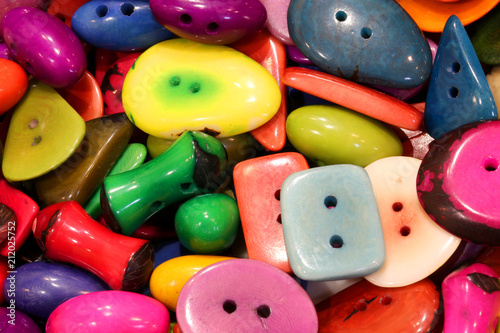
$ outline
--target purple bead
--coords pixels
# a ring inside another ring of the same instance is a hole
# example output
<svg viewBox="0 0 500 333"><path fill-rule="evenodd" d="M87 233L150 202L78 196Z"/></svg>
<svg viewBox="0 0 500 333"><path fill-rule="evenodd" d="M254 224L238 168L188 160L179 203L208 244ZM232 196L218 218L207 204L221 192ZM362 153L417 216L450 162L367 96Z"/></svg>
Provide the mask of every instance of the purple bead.
<svg viewBox="0 0 500 333"><path fill-rule="evenodd" d="M38 8L43 10L47 9L48 6L50 2L50 0L0 0L0 24L2 20L2 19L7 12L15 8L20 7L33 7Z"/></svg>
<svg viewBox="0 0 500 333"><path fill-rule="evenodd" d="M41 330L34 320L27 315L17 309L15 309L15 305L8 305L11 307L0 307L0 332L5 333L41 333Z"/></svg>
<svg viewBox="0 0 500 333"><path fill-rule="evenodd" d="M16 273L11 274L15 279L15 300L16 308L32 316L46 320L57 307L64 302L76 296L93 292L106 290L110 288L95 275L85 270L62 263L48 263L39 261L26 264L18 268ZM3 293L8 302L11 298L8 292L9 286L8 279L3 286Z"/></svg>
<svg viewBox="0 0 500 333"><path fill-rule="evenodd" d="M39 9L30 7L18 7L10 11L4 16L1 26L1 30L5 43L16 60L20 64L31 74L40 81L56 88L62 88L74 85L84 75L87 65L86 56L82 44L74 33L67 25L57 18Z"/></svg>
<svg viewBox="0 0 500 333"><path fill-rule="evenodd" d="M213 44L227 44L235 42L243 37L260 30L265 26L267 18L266 10L262 3L258 0L200 0L196 1L174 0L151 0L150 5L151 11L158 22L175 34L181 37L202 43Z"/></svg>
<svg viewBox="0 0 500 333"><path fill-rule="evenodd" d="M0 43L0 58L6 59L10 60L15 61L15 60L10 52L7 47L5 43L1 42L3 43Z"/></svg>
<svg viewBox="0 0 500 333"><path fill-rule="evenodd" d="M295 46L290 45L286 45L286 49L287 57L292 61L298 64L310 66L314 66L315 65Z"/></svg>

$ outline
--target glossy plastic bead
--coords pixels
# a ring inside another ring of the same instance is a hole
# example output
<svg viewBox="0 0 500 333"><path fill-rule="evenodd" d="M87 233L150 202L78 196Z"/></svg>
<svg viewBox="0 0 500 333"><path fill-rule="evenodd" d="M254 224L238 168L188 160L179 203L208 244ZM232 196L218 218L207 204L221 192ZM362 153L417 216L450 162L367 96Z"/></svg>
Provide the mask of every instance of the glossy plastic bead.
<svg viewBox="0 0 500 333"><path fill-rule="evenodd" d="M179 295L186 282L193 276L202 269L210 265L223 260L236 259L232 257L208 255L183 255L169 260L161 264L153 270L149 284L152 296L166 306L170 310L175 312Z"/></svg>
<svg viewBox="0 0 500 333"><path fill-rule="evenodd" d="M12 185L4 179L0 179L0 255L11 258L15 256L17 250L20 249L30 234L33 223L39 210L38 204L26 194ZM15 267L15 260L9 264L9 271L13 271Z"/></svg>
<svg viewBox="0 0 500 333"><path fill-rule="evenodd" d="M308 169L308 164L303 154L293 153L280 153L251 159L240 162L235 166L233 176L236 196L240 213L241 222L249 258L259 260L277 267L286 272L292 273L288 258L281 221L280 194L282 183L287 177L295 172Z"/></svg>
<svg viewBox="0 0 500 333"><path fill-rule="evenodd" d="M281 94L281 103L277 112L269 121L250 132L252 136L267 149L271 151L280 151L285 146L286 138L285 121L286 123L287 107L286 88L283 82L282 77L287 65L287 60L285 48L283 44L265 30L263 30L239 41L230 45L232 47L244 53L262 65L274 78L278 84Z"/></svg>
<svg viewBox="0 0 500 333"><path fill-rule="evenodd" d="M227 156L223 146L218 140L204 133L187 131L163 154L133 170L106 177L101 188L101 205L106 223L113 231L130 235L152 215L171 204L193 197L200 194L214 192L223 182L226 176Z"/></svg>
<svg viewBox="0 0 500 333"><path fill-rule="evenodd" d="M376 272L365 277L369 282L382 287L399 287L409 285L427 277L444 264L454 253L462 240L444 230L432 221L420 205L415 184L421 161L410 157L388 157L374 162L365 168L370 178L376 197L384 235L386 258L385 262L381 269Z"/></svg>
<svg viewBox="0 0 500 333"><path fill-rule="evenodd" d="M103 78L100 88L103 95L104 109L104 113L107 114L119 113L124 112L122 100L123 83L128 72L138 58L142 54L139 52L135 52L120 58L112 64L110 68L106 72Z"/></svg>
<svg viewBox="0 0 500 333"><path fill-rule="evenodd" d="M238 206L235 200L226 194L218 193L209 193L211 194L200 195L186 201L179 207L175 216L175 225L176 233L181 243L188 249L196 253L203 254L216 254L229 248L235 240L240 223Z"/></svg>
<svg viewBox="0 0 500 333"><path fill-rule="evenodd" d="M4 113L16 105L23 96L28 88L28 76L22 67L13 61L6 59L0 58L0 115Z"/></svg>
<svg viewBox="0 0 500 333"><path fill-rule="evenodd" d="M267 14L267 20L266 27L269 32L275 37L283 43L287 45L295 45L289 33L287 17L288 9L291 0L278 0L274 1L268 0L261 0L262 4L265 6Z"/></svg>
<svg viewBox="0 0 500 333"><path fill-rule="evenodd" d="M465 26L479 19L495 7L500 1L498 0L476 0L472 2L468 1L444 2L433 0L421 0L417 1L411 0L396 0L415 21L422 30L428 32L442 32L446 22L451 15L456 15Z"/></svg>
<svg viewBox="0 0 500 333"><path fill-rule="evenodd" d="M2 170L6 179L10 181L22 181L32 179L47 173L63 164L76 150L84 138L85 132L85 122L71 106L52 88L41 83L29 87L25 97L16 107L13 113L4 147Z"/></svg>
<svg viewBox="0 0 500 333"><path fill-rule="evenodd" d="M49 0L2 0L0 3L0 23L6 13L11 10L18 7L33 7L45 10L51 1Z"/></svg>
<svg viewBox="0 0 500 333"><path fill-rule="evenodd" d="M28 7L21 7L10 10L4 17L1 26L3 37L10 51L18 63L28 72L42 82L56 88L68 87L74 84L84 75L87 65L86 55L82 45L75 33L65 24L57 18L40 9Z"/></svg>
<svg viewBox="0 0 500 333"><path fill-rule="evenodd" d="M357 82L399 88L409 88L421 85L430 77L432 66L431 52L427 41L414 21L398 4L391 0L372 0L360 2L354 2L342 0L331 1L303 0L291 0L288 12L288 25L291 37L302 53L316 65L331 74ZM315 24L310 24L313 17Z"/></svg>
<svg viewBox="0 0 500 333"><path fill-rule="evenodd" d="M444 322L443 333L464 332L493 332L497 326L498 318L498 314L500 311L500 289L499 276L492 268L480 263L475 263L467 267L453 272L445 278L442 284L442 289L444 308Z"/></svg>
<svg viewBox="0 0 500 333"><path fill-rule="evenodd" d="M87 70L80 80L71 87L55 89L77 112L85 121L87 121L104 116L103 100L103 96L99 86L94 76Z"/></svg>
<svg viewBox="0 0 500 333"><path fill-rule="evenodd" d="M174 34L162 26L154 17L151 11L149 2L138 0L116 1L106 0L88 1L77 9L73 15L71 21L72 28L79 37L91 45L100 48L123 52L130 52L147 49L157 43L174 37Z"/></svg>
<svg viewBox="0 0 500 333"><path fill-rule="evenodd" d="M317 105L302 107L291 112L287 118L286 123L287 136L293 146L301 153L319 166L338 164L354 164L363 167L378 159L390 156L397 156L402 154L402 146L401 142L395 133L383 123L361 114L339 106Z"/></svg>
<svg viewBox="0 0 500 333"><path fill-rule="evenodd" d="M180 0L151 0L150 4L154 17L163 25L178 36L200 43L215 44L229 44L260 30L265 26L267 17L266 13L266 9L260 1L256 0L247 0L241 1L237 0L223 1L220 0L188 2Z"/></svg>
<svg viewBox="0 0 500 333"><path fill-rule="evenodd" d="M178 300L176 314L179 325L183 333L190 333L199 332L214 333L234 331L235 326L246 332L293 332L312 333L318 331L318 322L317 315L311 300L303 289L292 277L275 267L257 260L245 259L233 259L219 262L211 265L200 271L191 278L182 289Z"/></svg>
<svg viewBox="0 0 500 333"><path fill-rule="evenodd" d="M500 209L495 199L500 194L499 181L500 141L500 120L467 124L447 133L439 139L432 142L428 153L423 160L418 173L417 189L420 202L429 216L442 227L457 236L478 244L494 246L500 245Z"/></svg>
<svg viewBox="0 0 500 333"><path fill-rule="evenodd" d="M384 239L377 204L370 180L366 172L362 167L351 165L336 165L322 167L296 172L287 177L283 183L281 191L281 212L286 248L292 270L299 278L310 281L336 280L360 277L373 273L382 267L385 259Z"/></svg>
<svg viewBox="0 0 500 333"><path fill-rule="evenodd" d="M135 291L140 290L147 282L153 269L153 247L150 242L117 234L91 218L79 204L73 201L67 201L51 205L38 212L36 221L33 225L33 234L39 246L43 251L45 256L50 259L74 264L95 274L105 282L113 289Z"/></svg>
<svg viewBox="0 0 500 333"><path fill-rule="evenodd" d="M76 296L87 293L108 290L109 288L105 283L92 273L80 268L61 263L49 263L41 261L26 264L19 267L13 275L16 283L15 300L16 308L29 315L45 320L47 320L51 313L61 304L67 300ZM8 284L4 284L3 289L4 293L8 296Z"/></svg>
<svg viewBox="0 0 500 333"><path fill-rule="evenodd" d="M417 130L422 126L423 114L414 107L393 97L376 90L339 77L308 68L292 67L288 67L285 71L283 77L283 82L288 86L328 101L345 107L395 126L411 130Z"/></svg>
<svg viewBox="0 0 500 333"><path fill-rule="evenodd" d="M170 316L167 310L161 303L150 297L136 293L121 291L112 290L91 293L75 297L61 304L50 316L45 327L47 333L59 333L66 332L85 333L114 332L133 333L161 333L168 332L170 324Z"/></svg>
<svg viewBox="0 0 500 333"><path fill-rule="evenodd" d="M125 111L133 123L143 131L156 137L175 138L187 130L205 132L217 137L231 136L250 131L269 121L276 113L280 107L281 97L279 86L271 74L259 64L242 53L227 46L201 44L180 38L161 42L148 49L139 57L126 76L123 88L122 98Z"/></svg>
<svg viewBox="0 0 500 333"><path fill-rule="evenodd" d="M457 16L453 15L448 20L441 36L426 98L424 120L426 129L431 136L436 139L448 132L462 125L476 121L498 119L498 113L495 102L481 65L465 29Z"/></svg>
<svg viewBox="0 0 500 333"><path fill-rule="evenodd" d="M15 304L13 305L9 304L9 307L0 307L0 329L2 333L42 333L42 331L39 327L37 323L29 316L23 313L22 311L15 309Z"/></svg>
<svg viewBox="0 0 500 333"><path fill-rule="evenodd" d="M109 176L137 168L138 167L143 164L147 156L147 150L145 146L139 143L132 143L127 146L111 169L106 176ZM84 205L84 209L93 217L91 218L97 219L102 213L101 209L100 198L100 186L91 196Z"/></svg>
<svg viewBox="0 0 500 333"><path fill-rule="evenodd" d="M440 316L440 294L433 282L428 279L424 279L408 286L395 288L387 288L376 286L365 280L359 282L345 289L316 305L319 321L319 333L340 332L350 333L361 332L386 333L415 332L432 332L439 322Z"/></svg>
<svg viewBox="0 0 500 333"><path fill-rule="evenodd" d="M256 157L263 149L251 135L249 132L237 135L218 139L226 150L228 163L227 164L227 171L231 174L236 164L244 160ZM148 153L152 158L156 158L171 146L177 140L159 138L149 135L147 141L147 147Z"/></svg>
<svg viewBox="0 0 500 333"><path fill-rule="evenodd" d="M124 113L97 118L86 122L85 136L77 151L66 160L62 165L50 172L34 180L35 187L38 198L45 206L62 201L73 200L83 205L99 186L117 160L125 149L133 133L134 127Z"/></svg>

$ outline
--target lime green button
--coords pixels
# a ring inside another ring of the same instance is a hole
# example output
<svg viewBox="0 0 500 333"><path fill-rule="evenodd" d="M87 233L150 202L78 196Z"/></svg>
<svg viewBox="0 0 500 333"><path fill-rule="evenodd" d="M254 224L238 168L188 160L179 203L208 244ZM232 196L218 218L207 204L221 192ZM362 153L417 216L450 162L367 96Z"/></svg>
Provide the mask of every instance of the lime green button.
<svg viewBox="0 0 500 333"><path fill-rule="evenodd" d="M300 107L289 114L286 124L287 135L291 143L298 151L318 165L347 164L352 164L364 167L374 161L384 157L402 155L402 145L396 134L384 123L340 106L320 105Z"/></svg>

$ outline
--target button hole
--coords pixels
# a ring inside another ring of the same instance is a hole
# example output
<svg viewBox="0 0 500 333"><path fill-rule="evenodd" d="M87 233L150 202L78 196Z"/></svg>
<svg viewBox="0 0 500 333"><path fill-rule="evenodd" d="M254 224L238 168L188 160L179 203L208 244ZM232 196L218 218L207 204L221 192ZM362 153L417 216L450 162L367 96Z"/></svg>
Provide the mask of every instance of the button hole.
<svg viewBox="0 0 500 333"><path fill-rule="evenodd" d="M223 307L224 311L230 314L236 311L237 307L236 302L232 300L227 300L223 303Z"/></svg>
<svg viewBox="0 0 500 333"><path fill-rule="evenodd" d="M411 233L411 229L409 227L405 226L403 226L400 230L400 232L401 236L406 237Z"/></svg>
<svg viewBox="0 0 500 333"><path fill-rule="evenodd" d="M459 94L459 92L458 88L454 87L451 87L448 92L450 97L453 98L457 98Z"/></svg>
<svg viewBox="0 0 500 333"><path fill-rule="evenodd" d="M344 22L347 18L347 14L343 11L338 11L337 13L336 11L335 18L340 22Z"/></svg>
<svg viewBox="0 0 500 333"><path fill-rule="evenodd" d="M489 157L487 157L483 163L483 166L486 171L492 172L497 170L499 165L498 161L496 159Z"/></svg>
<svg viewBox="0 0 500 333"><path fill-rule="evenodd" d="M257 309L257 311L256 312L259 317L263 318L267 318L269 317L271 313L271 309L270 308L268 305L260 305Z"/></svg>
<svg viewBox="0 0 500 333"><path fill-rule="evenodd" d="M131 16L134 12L135 8L133 4L131 3L124 3L120 6L120 10L123 15L127 16Z"/></svg>
<svg viewBox="0 0 500 333"><path fill-rule="evenodd" d="M370 28L364 27L361 29L361 33L360 33L362 38L367 39L371 38L372 36L372 30Z"/></svg>
<svg viewBox="0 0 500 333"><path fill-rule="evenodd" d="M218 33L220 29L219 25L215 22L212 22L208 24L206 28L206 32L209 34L216 34Z"/></svg>
<svg viewBox="0 0 500 333"><path fill-rule="evenodd" d="M182 14L180 17L180 22L184 24L188 25L192 23L192 17L190 15L186 14Z"/></svg>
<svg viewBox="0 0 500 333"><path fill-rule="evenodd" d="M400 212L403 208L403 204L400 202L395 202L392 206L393 211L398 212Z"/></svg>
<svg viewBox="0 0 500 333"><path fill-rule="evenodd" d="M337 205L337 198L334 196L327 196L324 200L324 205L329 209L335 208Z"/></svg>
<svg viewBox="0 0 500 333"><path fill-rule="evenodd" d="M106 16L108 12L108 7L105 5L99 5L96 9L96 13L97 17L102 18Z"/></svg>
<svg viewBox="0 0 500 333"><path fill-rule="evenodd" d="M330 238L330 245L334 248L341 248L344 244L342 237L338 235L335 235Z"/></svg>
<svg viewBox="0 0 500 333"><path fill-rule="evenodd" d="M279 201L280 199L280 189L279 189L275 191L274 195L275 199Z"/></svg>

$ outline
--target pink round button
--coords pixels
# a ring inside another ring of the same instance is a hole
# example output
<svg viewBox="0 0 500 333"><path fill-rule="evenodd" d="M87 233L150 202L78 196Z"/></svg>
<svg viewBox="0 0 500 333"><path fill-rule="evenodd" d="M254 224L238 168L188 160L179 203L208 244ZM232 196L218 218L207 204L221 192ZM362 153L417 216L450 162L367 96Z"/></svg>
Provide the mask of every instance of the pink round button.
<svg viewBox="0 0 500 333"><path fill-rule="evenodd" d="M180 293L176 309L177 321L183 333L200 332L208 333L237 332L296 332L305 333L318 331L318 320L316 311L310 298L301 286L290 276L279 269L260 261L249 259L232 259L213 264L203 269L197 273L185 284Z"/></svg>
<svg viewBox="0 0 500 333"><path fill-rule="evenodd" d="M439 139L431 142L429 151L423 159L418 175L417 188L420 201L429 216L444 228L459 237L475 243L494 246L500 245L500 207L497 199L500 195L500 121L494 120L481 123L473 123L462 126L449 132Z"/></svg>

